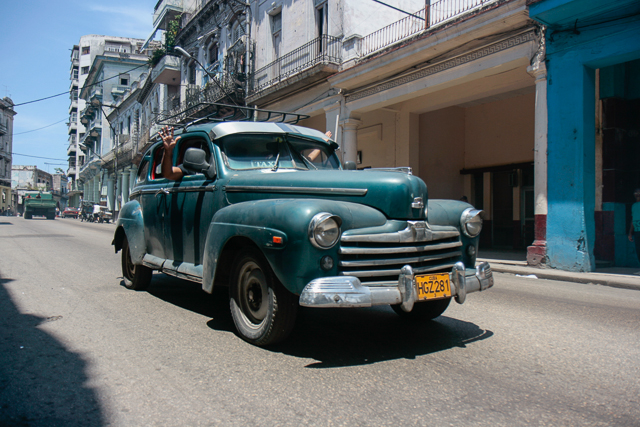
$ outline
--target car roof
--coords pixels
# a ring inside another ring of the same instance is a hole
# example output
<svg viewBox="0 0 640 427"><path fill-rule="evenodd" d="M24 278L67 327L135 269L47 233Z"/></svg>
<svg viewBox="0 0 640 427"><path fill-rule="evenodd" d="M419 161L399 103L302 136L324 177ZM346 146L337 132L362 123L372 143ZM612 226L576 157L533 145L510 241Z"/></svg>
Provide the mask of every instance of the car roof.
<svg viewBox="0 0 640 427"><path fill-rule="evenodd" d="M259 122L237 121L227 121L229 122L208 123L199 125L189 126L181 132L176 132L176 134L191 132L202 131L206 132L212 140L234 134L258 133L262 134L266 133L273 134L290 134L309 138L326 144L336 148L337 144L333 141L328 139L324 133L320 131L302 126L292 124L277 122Z"/></svg>

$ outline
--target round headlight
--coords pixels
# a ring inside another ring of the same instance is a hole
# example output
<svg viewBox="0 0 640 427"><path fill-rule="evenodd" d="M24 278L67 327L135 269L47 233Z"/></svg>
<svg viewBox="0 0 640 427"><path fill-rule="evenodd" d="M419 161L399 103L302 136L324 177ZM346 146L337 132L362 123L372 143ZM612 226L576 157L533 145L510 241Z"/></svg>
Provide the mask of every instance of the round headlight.
<svg viewBox="0 0 640 427"><path fill-rule="evenodd" d="M310 222L308 232L311 243L316 247L320 249L328 249L334 246L339 240L341 233L341 219L337 216L327 213L319 213L314 216Z"/></svg>
<svg viewBox="0 0 640 427"><path fill-rule="evenodd" d="M482 223L483 221L480 215L483 211L471 208L468 208L462 213L461 218L461 228L465 235L472 238L478 236L482 228Z"/></svg>

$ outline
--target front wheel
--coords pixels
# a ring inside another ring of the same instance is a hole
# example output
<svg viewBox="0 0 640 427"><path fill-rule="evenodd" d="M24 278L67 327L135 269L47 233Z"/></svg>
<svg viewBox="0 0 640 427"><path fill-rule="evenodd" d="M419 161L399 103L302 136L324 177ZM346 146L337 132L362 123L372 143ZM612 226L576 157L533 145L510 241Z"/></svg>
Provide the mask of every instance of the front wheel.
<svg viewBox="0 0 640 427"><path fill-rule="evenodd" d="M439 317L447 308L452 298L446 298L438 300L421 302L415 303L411 312L406 312L402 310L401 305L393 305L392 308L400 317L412 320L430 320Z"/></svg>
<svg viewBox="0 0 640 427"><path fill-rule="evenodd" d="M134 290L146 290L151 282L153 270L145 266L133 264L131 257L128 241L125 236L122 248L121 260L124 283L126 288Z"/></svg>
<svg viewBox="0 0 640 427"><path fill-rule="evenodd" d="M239 335L246 341L255 345L263 346L276 343L287 338L294 326L298 306L297 297L291 293L279 282L262 254L256 249L251 249L243 252L236 258L232 266L230 288L230 310Z"/></svg>

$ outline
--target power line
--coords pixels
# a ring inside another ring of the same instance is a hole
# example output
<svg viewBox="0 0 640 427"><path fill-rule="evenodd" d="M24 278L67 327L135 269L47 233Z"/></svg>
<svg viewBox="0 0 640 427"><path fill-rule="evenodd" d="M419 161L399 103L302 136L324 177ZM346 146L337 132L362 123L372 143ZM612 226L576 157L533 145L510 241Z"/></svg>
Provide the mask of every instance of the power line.
<svg viewBox="0 0 640 427"><path fill-rule="evenodd" d="M17 133L13 133L14 136L17 135L33 132L50 127L54 125L62 122L68 119L69 118L65 118L61 120L46 126L39 128L27 131Z"/></svg>
<svg viewBox="0 0 640 427"><path fill-rule="evenodd" d="M71 93L74 89L70 89L70 90L54 95L26 102L15 104L12 106L15 107L20 106L32 103L38 102L56 97ZM120 76L128 73L144 66L149 66L147 62L136 67L113 76L83 87L91 87L106 81Z"/></svg>
<svg viewBox="0 0 640 427"><path fill-rule="evenodd" d="M14 155L23 156L27 157L43 159L61 161L65 161L69 159L50 158L46 157L41 157L39 156L27 155L13 152L10 154Z"/></svg>

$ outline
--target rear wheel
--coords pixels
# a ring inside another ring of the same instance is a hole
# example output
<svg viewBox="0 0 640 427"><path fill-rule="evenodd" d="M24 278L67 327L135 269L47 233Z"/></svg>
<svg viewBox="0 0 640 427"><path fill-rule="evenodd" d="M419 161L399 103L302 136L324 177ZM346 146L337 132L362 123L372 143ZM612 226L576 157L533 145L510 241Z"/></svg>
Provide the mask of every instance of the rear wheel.
<svg viewBox="0 0 640 427"><path fill-rule="evenodd" d="M411 312L407 312L403 311L400 305L393 305L392 308L400 317L412 320L430 320L439 317L447 308L450 303L451 298L421 302L415 303Z"/></svg>
<svg viewBox="0 0 640 427"><path fill-rule="evenodd" d="M298 307L297 297L291 293L278 281L264 257L257 249L248 249L237 256L232 266L230 286L230 307L232 316L239 335L249 343L262 346L276 343L285 339L290 333L294 325Z"/></svg>
<svg viewBox="0 0 640 427"><path fill-rule="evenodd" d="M131 257L128 241L125 236L123 243L121 257L122 270L125 287L134 290L146 290L150 283L152 276L152 269L142 265L133 264Z"/></svg>

